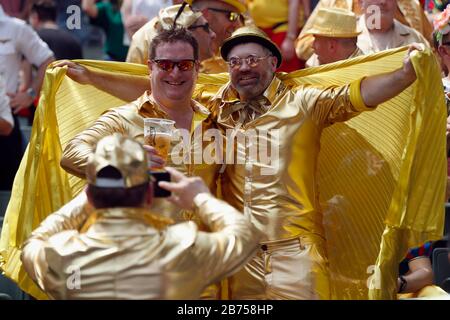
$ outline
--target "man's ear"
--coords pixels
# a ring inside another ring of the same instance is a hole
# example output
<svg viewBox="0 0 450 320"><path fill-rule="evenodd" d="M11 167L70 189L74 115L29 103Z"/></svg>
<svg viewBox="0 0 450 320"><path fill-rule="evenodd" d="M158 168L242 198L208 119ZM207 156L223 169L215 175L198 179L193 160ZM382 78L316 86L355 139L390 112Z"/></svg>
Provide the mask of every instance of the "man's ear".
<svg viewBox="0 0 450 320"><path fill-rule="evenodd" d="M270 57L270 61L272 68L272 69L275 73L276 68L277 70L278 58L276 56L272 56Z"/></svg>

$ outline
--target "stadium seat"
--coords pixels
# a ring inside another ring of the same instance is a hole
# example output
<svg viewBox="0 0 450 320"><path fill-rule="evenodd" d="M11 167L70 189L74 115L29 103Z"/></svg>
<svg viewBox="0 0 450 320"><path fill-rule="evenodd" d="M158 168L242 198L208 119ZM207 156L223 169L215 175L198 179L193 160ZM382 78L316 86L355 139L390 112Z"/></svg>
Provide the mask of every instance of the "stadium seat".
<svg viewBox="0 0 450 320"><path fill-rule="evenodd" d="M437 248L433 250L433 260L432 268L433 266L434 283L442 288L448 292L450 288L449 287L448 282L450 278L450 265L448 257L448 248Z"/></svg>

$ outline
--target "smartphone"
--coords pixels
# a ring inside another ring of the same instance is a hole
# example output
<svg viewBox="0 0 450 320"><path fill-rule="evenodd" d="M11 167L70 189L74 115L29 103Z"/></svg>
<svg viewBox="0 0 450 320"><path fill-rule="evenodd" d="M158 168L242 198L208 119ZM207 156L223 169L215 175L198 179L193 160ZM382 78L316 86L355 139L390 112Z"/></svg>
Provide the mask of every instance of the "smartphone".
<svg viewBox="0 0 450 320"><path fill-rule="evenodd" d="M151 171L150 173L154 180L153 189L153 196L157 198L171 197L171 192L167 190L160 188L158 184L159 181L165 181L170 182L171 178L169 172L165 171Z"/></svg>

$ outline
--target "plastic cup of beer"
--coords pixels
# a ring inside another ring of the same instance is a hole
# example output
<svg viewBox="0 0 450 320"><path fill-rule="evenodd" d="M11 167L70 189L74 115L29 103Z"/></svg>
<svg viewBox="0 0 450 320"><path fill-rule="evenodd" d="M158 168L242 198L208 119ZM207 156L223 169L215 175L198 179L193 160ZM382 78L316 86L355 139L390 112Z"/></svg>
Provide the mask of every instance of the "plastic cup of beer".
<svg viewBox="0 0 450 320"><path fill-rule="evenodd" d="M144 118L144 143L151 146L155 148L158 153L160 157L167 161L168 156L170 150L172 137L175 129L175 121L166 119L156 118Z"/></svg>

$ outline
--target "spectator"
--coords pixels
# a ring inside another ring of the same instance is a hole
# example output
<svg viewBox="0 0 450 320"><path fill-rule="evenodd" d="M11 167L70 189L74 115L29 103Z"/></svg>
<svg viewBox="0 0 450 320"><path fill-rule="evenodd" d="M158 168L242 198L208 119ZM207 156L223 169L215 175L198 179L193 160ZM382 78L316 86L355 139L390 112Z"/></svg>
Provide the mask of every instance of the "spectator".
<svg viewBox="0 0 450 320"><path fill-rule="evenodd" d="M9 100L6 94L5 86L2 75L0 75L0 140L2 136L8 136L11 132L14 126L14 121L9 104Z"/></svg>
<svg viewBox="0 0 450 320"><path fill-rule="evenodd" d="M108 2L97 2L94 0L82 0L82 7L89 17L92 24L101 27L104 31L106 35L106 42L104 47L104 51L107 56L106 59L116 61L125 61L128 50L128 47L123 44L125 30L122 21L120 6L121 1L117 0L112 0Z"/></svg>
<svg viewBox="0 0 450 320"><path fill-rule="evenodd" d="M198 177L188 178L174 169L170 170L173 182L159 185L174 193L170 200L184 209L196 209L203 222L210 227L212 233L200 232L192 221L170 226L170 220L163 217L163 212L153 213L148 210L152 201L152 187L149 183L146 152L139 143L116 133L100 140L90 157L86 169L88 184L85 195L95 210L89 217L82 211L67 213L63 209L51 215L34 231L24 247L21 259L29 275L51 298L58 299L198 299L203 290L210 284L235 272L250 259L256 249L260 234L247 218L229 205L213 197L202 180ZM66 284L73 275L73 266L79 267L80 286L69 290Z"/></svg>
<svg viewBox="0 0 450 320"><path fill-rule="evenodd" d="M305 61L299 59L295 53L295 41L305 21L311 12L311 5L310 0L284 0L278 1L256 0L249 0L249 12L256 25L264 31L281 49L283 57L283 62L278 70L288 72L303 68L305 65Z"/></svg>
<svg viewBox="0 0 450 320"><path fill-rule="evenodd" d="M6 91L10 99L10 106L15 115L21 110L30 106L40 90L47 65L54 60L52 51L48 47L31 28L25 24L25 22L18 19L9 17L5 14L0 5L0 72L3 76L5 81ZM7 136L0 140L0 149L9 151L1 157L0 164L0 190L7 190L11 189L12 183L20 162L22 155L22 137L16 116L14 116L14 127L12 132ZM23 92L18 92L19 78L19 74L23 57L38 68L36 75L33 80L32 85Z"/></svg>
<svg viewBox="0 0 450 320"><path fill-rule="evenodd" d="M123 0L122 9L121 7L122 19L128 36L130 40L134 34L149 21L156 17L160 10L173 4L172 0Z"/></svg>
<svg viewBox="0 0 450 320"><path fill-rule="evenodd" d="M419 3L418 0L380 0L374 1L372 0L372 3L381 5L383 8L387 5L394 5L394 18L402 24L415 29L423 35L427 40L431 41L432 28L430 23ZM329 8L331 7L340 8L353 11L359 16L366 12L363 8L365 0L348 0L344 1L336 0L320 0L317 6L306 23L296 44L296 52L298 57L306 60L313 54L312 45L312 39L308 38L302 38L302 35L310 29L314 22L317 11L321 8Z"/></svg>
<svg viewBox="0 0 450 320"><path fill-rule="evenodd" d="M52 0L39 0L32 5L29 19L30 23L44 42L48 45L53 52L57 60L64 59L82 59L83 57L81 46L77 39L73 37L70 33L60 29L56 23L57 8L55 2Z"/></svg>
<svg viewBox="0 0 450 320"><path fill-rule="evenodd" d="M362 10L366 13L362 15L359 21L359 27L362 32L358 37L358 46L364 54L368 54L403 46L413 43L419 43L428 44L427 40L417 31L401 23L395 19L396 5L396 0L385 1L375 0L362 0ZM380 9L380 14L379 23L373 23L373 17L369 14L371 6L378 6Z"/></svg>
<svg viewBox="0 0 450 320"><path fill-rule="evenodd" d="M92 33L92 29L89 22L89 18L86 13L81 10L81 0L56 0L57 12L57 23L60 29L70 32L72 36L76 37L79 42L84 46L88 41L91 37Z"/></svg>
<svg viewBox="0 0 450 320"><path fill-rule="evenodd" d="M355 57L363 54L357 45L357 38L360 33L357 29L357 22L355 14L350 11L334 8L327 9L325 8L318 11L315 23L311 29L303 35L306 37L314 36L313 48L315 53L311 57L306 63L307 67L318 66L323 64L330 63Z"/></svg>
<svg viewBox="0 0 450 320"><path fill-rule="evenodd" d="M142 27L133 37L131 45L127 57L127 62L147 64L151 41L157 34L163 30L167 30L173 27L175 18L178 12L181 8L181 5L175 5L166 8L160 11L157 18L156 17ZM199 44L199 58L200 62L212 57L216 53L215 42L216 35L210 28L208 23L201 12L194 12L188 7L184 7L176 22L176 26L187 28L192 34Z"/></svg>
<svg viewBox="0 0 450 320"><path fill-rule="evenodd" d="M236 29L243 25L244 21L243 13L247 10L247 5L245 0L186 0L187 3L191 4L193 10L201 12L211 28L216 35L215 44L215 48L219 49L225 39L229 37ZM219 55L213 57L202 62L202 72L207 73L218 73L227 71L227 65Z"/></svg>
<svg viewBox="0 0 450 320"><path fill-rule="evenodd" d="M428 242L420 246L409 250L407 256L400 264L398 281L397 279L398 298L402 299L407 298L434 297L448 294L437 286L433 285L433 274L430 257L433 249L432 242Z"/></svg>

